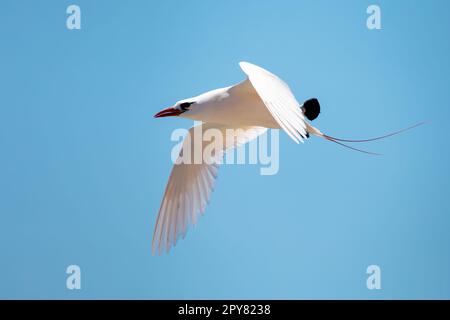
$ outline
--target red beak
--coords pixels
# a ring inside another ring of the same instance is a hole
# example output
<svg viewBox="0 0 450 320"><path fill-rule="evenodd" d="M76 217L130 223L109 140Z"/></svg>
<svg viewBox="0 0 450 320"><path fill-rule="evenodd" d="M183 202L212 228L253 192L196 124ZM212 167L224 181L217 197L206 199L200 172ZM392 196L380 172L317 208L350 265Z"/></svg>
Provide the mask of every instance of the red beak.
<svg viewBox="0 0 450 320"><path fill-rule="evenodd" d="M178 109L171 107L164 109L154 115L155 118L163 117L176 116L177 116L182 113L182 111Z"/></svg>

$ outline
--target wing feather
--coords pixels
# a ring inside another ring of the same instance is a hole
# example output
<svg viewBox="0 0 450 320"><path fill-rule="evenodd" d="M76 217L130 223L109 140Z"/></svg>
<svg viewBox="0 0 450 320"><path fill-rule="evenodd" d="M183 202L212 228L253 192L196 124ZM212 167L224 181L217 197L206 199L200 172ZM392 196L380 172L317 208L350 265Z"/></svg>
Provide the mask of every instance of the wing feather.
<svg viewBox="0 0 450 320"><path fill-rule="evenodd" d="M180 236L184 237L190 224L196 224L199 215L203 214L206 206L210 199L211 194L214 188L214 182L217 177L218 165L224 153L228 150L242 144L247 143L266 131L268 128L256 127L233 128L242 130L236 131L237 134L230 141L226 135L226 127L214 124L201 124L203 131L214 128L219 129L224 139L224 145L223 150L218 150L217 158L215 162L211 164L204 163L198 164L190 164L180 163L174 165L167 184L158 215L153 235L152 248L153 253L160 253L165 250L167 251L176 243ZM180 154L187 148L193 149L189 142L193 142L194 135L193 133L194 127L188 131L192 139L185 139ZM202 142L202 149L203 151L210 142ZM192 160L195 154L191 152Z"/></svg>
<svg viewBox="0 0 450 320"><path fill-rule="evenodd" d="M269 111L280 126L296 143L303 142L306 137L306 125L303 114L300 108L300 105L285 82L270 72L262 68L247 62L239 62L241 68L248 77L254 88Z"/></svg>

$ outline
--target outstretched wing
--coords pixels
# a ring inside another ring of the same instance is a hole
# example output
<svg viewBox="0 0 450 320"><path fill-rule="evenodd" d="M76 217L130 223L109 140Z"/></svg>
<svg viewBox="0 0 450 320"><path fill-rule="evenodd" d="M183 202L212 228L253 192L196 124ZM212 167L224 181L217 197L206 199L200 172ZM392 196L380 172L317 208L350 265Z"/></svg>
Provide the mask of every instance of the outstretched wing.
<svg viewBox="0 0 450 320"><path fill-rule="evenodd" d="M268 128L255 127L231 128L209 123L201 124L191 128L184 140L180 155L171 172L161 204L153 236L152 247L152 254L159 253L166 248L167 252L177 241L180 236L185 236L188 226L196 223L198 216L203 213L211 195L217 175L219 165L223 157L224 152L236 146L247 143L265 132ZM219 140L204 142L201 135L196 135L193 131L200 132L204 134L209 130L215 130L214 132L209 131L214 138L221 134L222 143L211 145ZM193 154L198 151L202 152L199 157ZM234 129L233 134L226 129Z"/></svg>
<svg viewBox="0 0 450 320"><path fill-rule="evenodd" d="M247 62L239 62L241 68L247 76L258 94L271 114L280 126L296 143L303 142L307 135L305 120L299 104L287 84L275 75L262 68Z"/></svg>

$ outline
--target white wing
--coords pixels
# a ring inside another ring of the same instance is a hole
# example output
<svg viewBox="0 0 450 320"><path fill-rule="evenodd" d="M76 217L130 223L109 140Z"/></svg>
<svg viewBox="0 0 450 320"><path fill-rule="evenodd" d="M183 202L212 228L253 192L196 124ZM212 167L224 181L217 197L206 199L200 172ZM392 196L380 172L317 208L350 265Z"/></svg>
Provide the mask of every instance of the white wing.
<svg viewBox="0 0 450 320"><path fill-rule="evenodd" d="M297 101L287 84L275 75L262 68L247 62L239 62L241 68L247 76L258 94L276 121L295 142L303 141L306 137L306 126L303 114Z"/></svg>
<svg viewBox="0 0 450 320"><path fill-rule="evenodd" d="M189 159L190 163L184 163L174 164L161 204L153 236L152 247L153 255L156 251L160 254L164 248L168 251L172 245L175 245L180 235L184 237L189 224L195 224L200 213L203 213L208 202L213 188L218 169L218 165L223 157L224 152L236 146L247 143L266 131L268 128L258 127L231 128L213 124L206 123L190 128L189 132L189 136L185 137L178 161L182 158ZM218 130L223 138L223 147L211 156L207 152L203 152L207 146L211 150L211 141L200 143L195 137L194 128L198 129L201 127L204 134L209 129L213 129ZM204 161L198 164L194 163L194 155L196 142L200 146ZM235 136L227 135L226 129L235 129Z"/></svg>

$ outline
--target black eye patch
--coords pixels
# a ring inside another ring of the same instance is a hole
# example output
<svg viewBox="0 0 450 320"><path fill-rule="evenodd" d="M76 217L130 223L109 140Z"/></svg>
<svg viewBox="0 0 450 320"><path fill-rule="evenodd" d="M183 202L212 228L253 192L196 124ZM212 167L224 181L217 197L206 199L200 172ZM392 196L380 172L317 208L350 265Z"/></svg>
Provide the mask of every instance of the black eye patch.
<svg viewBox="0 0 450 320"><path fill-rule="evenodd" d="M181 110L185 111L189 110L189 107L194 103L192 102L183 102L185 103L181 103L180 106Z"/></svg>

